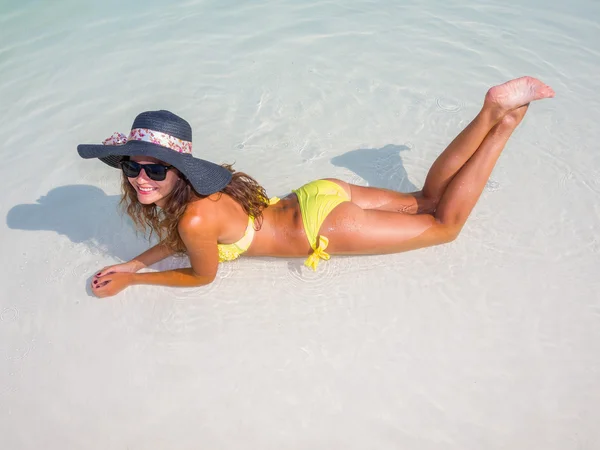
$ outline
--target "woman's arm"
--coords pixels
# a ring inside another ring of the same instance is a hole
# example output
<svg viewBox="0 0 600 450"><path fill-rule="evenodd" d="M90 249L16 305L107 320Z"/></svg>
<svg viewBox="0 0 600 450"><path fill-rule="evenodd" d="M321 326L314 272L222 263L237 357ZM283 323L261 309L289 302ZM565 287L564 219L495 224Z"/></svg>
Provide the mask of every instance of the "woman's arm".
<svg viewBox="0 0 600 450"><path fill-rule="evenodd" d="M218 265L218 252L217 243L218 233L216 227L205 219L195 216L184 216L180 221L178 228L180 236L186 247L190 262L192 267L152 273L132 273L131 284L148 284L169 286L190 287L201 286L211 283L216 276ZM157 245L135 259L150 266L149 261L158 261L158 257L165 254L168 250L159 250Z"/></svg>
<svg viewBox="0 0 600 450"><path fill-rule="evenodd" d="M129 286L136 284L146 284L176 287L194 287L209 284L215 279L218 267L218 225L215 220L211 220L194 215L182 217L178 226L179 234L186 248L192 267L151 273L110 273L93 280L93 291L97 297L106 297L114 295ZM173 253L164 246L156 245L132 260L142 268L150 265Z"/></svg>
<svg viewBox="0 0 600 450"><path fill-rule="evenodd" d="M197 275L192 268L180 268L182 269L166 270L168 271L145 273L136 273L130 274L130 281L129 285L138 285L142 284L155 285L159 285L175 287L195 287L210 284L214 279L214 277Z"/></svg>
<svg viewBox="0 0 600 450"><path fill-rule="evenodd" d="M208 276L197 275L192 268L178 269L152 273L111 272L100 277L94 279L92 286L93 293L98 297L106 297L113 296L129 286L139 284L144 284L159 285L177 287L194 287L208 284L213 281L214 277Z"/></svg>
<svg viewBox="0 0 600 450"><path fill-rule="evenodd" d="M130 262L135 264L136 270L137 272L141 269L152 265L166 258L175 254L175 251L163 244L159 243L132 259Z"/></svg>

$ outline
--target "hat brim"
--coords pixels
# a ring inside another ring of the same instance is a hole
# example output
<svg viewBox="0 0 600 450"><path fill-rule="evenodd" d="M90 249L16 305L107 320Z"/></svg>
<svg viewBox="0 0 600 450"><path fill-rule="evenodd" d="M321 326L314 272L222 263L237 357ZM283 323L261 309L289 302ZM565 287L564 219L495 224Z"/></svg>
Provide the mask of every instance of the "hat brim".
<svg viewBox="0 0 600 450"><path fill-rule="evenodd" d="M194 157L190 154L181 153L149 142L141 141L130 141L123 145L81 144L77 147L78 154L85 159L97 158L112 167L119 168L119 163L123 156L146 156L158 159L178 169L190 182L197 193L201 195L208 195L220 191L231 181L232 175L228 169L209 161Z"/></svg>

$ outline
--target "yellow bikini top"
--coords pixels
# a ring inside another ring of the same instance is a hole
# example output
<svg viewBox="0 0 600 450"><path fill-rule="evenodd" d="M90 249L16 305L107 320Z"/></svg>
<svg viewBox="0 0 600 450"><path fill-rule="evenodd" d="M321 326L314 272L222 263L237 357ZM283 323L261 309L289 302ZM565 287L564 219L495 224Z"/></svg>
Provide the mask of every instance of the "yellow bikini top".
<svg viewBox="0 0 600 450"><path fill-rule="evenodd" d="M249 216L247 228L242 238L236 242L231 244L218 244L219 262L235 260L249 248L252 242L255 233L254 224L254 216ZM278 197L269 198L269 205L272 205L276 203L280 200Z"/></svg>

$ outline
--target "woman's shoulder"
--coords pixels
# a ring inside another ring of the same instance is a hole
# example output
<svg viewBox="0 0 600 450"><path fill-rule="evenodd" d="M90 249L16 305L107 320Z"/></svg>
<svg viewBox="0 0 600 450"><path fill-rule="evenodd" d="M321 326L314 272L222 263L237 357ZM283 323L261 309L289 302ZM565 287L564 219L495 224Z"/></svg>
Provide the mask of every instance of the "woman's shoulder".
<svg viewBox="0 0 600 450"><path fill-rule="evenodd" d="M179 220L178 226L180 229L199 226L206 226L216 221L217 213L217 208L216 201L210 201L209 197L206 198L196 199L188 203L184 211Z"/></svg>
<svg viewBox="0 0 600 450"><path fill-rule="evenodd" d="M234 214L233 208L238 205L231 205L235 201L225 194L218 193L202 198L198 198L188 203L185 210L180 219L179 224L180 227L197 226L201 224L205 226L217 225L223 219L228 217Z"/></svg>

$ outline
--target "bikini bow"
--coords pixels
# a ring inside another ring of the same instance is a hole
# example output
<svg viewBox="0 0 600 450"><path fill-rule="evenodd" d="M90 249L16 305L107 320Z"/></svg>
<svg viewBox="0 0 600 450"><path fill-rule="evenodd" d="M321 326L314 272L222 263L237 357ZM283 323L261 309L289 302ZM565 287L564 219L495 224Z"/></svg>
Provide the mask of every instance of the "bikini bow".
<svg viewBox="0 0 600 450"><path fill-rule="evenodd" d="M309 255L304 264L308 267L315 271L316 271L320 259L326 260L330 260L330 256L325 250L330 242L327 237L319 235L318 241L317 245L313 249L313 253Z"/></svg>

